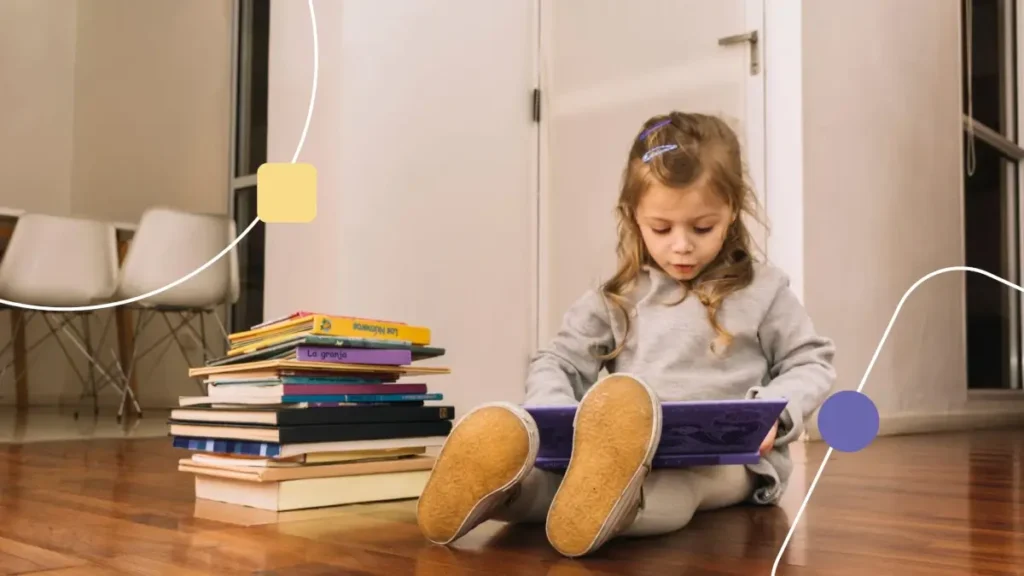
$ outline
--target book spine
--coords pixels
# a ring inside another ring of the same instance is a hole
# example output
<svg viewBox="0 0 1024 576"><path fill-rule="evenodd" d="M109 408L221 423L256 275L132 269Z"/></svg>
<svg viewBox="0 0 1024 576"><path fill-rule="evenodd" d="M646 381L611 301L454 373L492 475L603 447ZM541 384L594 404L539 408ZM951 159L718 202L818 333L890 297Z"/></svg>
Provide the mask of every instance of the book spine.
<svg viewBox="0 0 1024 576"><path fill-rule="evenodd" d="M326 374L322 371L317 371L286 369L278 370L278 376L282 383L297 383L290 380L294 378L310 379L310 382L296 382L300 383L356 383L373 384L397 381L398 376L393 374L379 373L362 373L346 372L344 376L333 373Z"/></svg>
<svg viewBox="0 0 1024 576"><path fill-rule="evenodd" d="M372 384L368 385L356 384L351 385L317 384L308 385L300 384L283 384L283 395L288 396L361 395L394 395L427 394L427 384L407 383L402 384Z"/></svg>
<svg viewBox="0 0 1024 576"><path fill-rule="evenodd" d="M419 406L424 406L424 401L400 401L398 402L361 402L357 403L353 402L304 402L294 403L289 406L296 408L331 408L357 406L361 407L365 406L369 407L374 406L410 406L414 407Z"/></svg>
<svg viewBox="0 0 1024 576"><path fill-rule="evenodd" d="M325 425L300 426L280 428L279 433L280 444L339 442L367 440L379 440L414 437L446 436L451 432L452 420L436 420L421 422L398 422Z"/></svg>
<svg viewBox="0 0 1024 576"><path fill-rule="evenodd" d="M301 361L352 364L387 365L398 366L407 365L412 362L412 351L396 349L369 349L314 346L298 346L296 350L297 360Z"/></svg>
<svg viewBox="0 0 1024 576"><path fill-rule="evenodd" d="M200 452L267 457L273 458L280 456L280 445L275 443L256 442L174 436L172 442L174 448Z"/></svg>
<svg viewBox="0 0 1024 576"><path fill-rule="evenodd" d="M344 378L326 377L322 378L303 376L282 376L277 378L255 379L218 379L213 377L204 379L204 383L223 387L232 386L266 386L284 384L309 384L313 385L324 384L382 384L395 381L395 378L379 378L375 379L365 378Z"/></svg>
<svg viewBox="0 0 1024 576"><path fill-rule="evenodd" d="M387 394L365 395L283 395L280 403L330 402L351 402L355 403L370 402L376 403L383 402L424 401L443 400L443 395L439 393L432 394Z"/></svg>
<svg viewBox="0 0 1024 576"><path fill-rule="evenodd" d="M403 405L367 404L327 409L283 410L278 412L278 425L283 426L336 423L358 424L366 422L392 422L415 421L454 420L455 414L455 406L424 406L411 402Z"/></svg>
<svg viewBox="0 0 1024 576"><path fill-rule="evenodd" d="M397 378L380 378L376 379L364 378L341 379L330 377L323 378L282 376L279 380L280 383L285 385L292 384L315 385L332 384L362 384L366 385L379 384L384 384L390 382L394 382Z"/></svg>
<svg viewBox="0 0 1024 576"><path fill-rule="evenodd" d="M431 333L428 328L388 322L346 318L333 318L328 316L318 315L313 317L313 324L310 334L318 335L376 339L407 342L413 345L420 345L425 346L431 344Z"/></svg>

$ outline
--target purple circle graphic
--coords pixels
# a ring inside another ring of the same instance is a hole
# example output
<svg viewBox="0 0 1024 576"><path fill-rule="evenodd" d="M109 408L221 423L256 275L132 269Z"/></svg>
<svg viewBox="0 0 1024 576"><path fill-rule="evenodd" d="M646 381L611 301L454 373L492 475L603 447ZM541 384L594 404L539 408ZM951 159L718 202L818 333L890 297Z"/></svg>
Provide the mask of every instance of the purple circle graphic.
<svg viewBox="0 0 1024 576"><path fill-rule="evenodd" d="M879 429L879 414L876 407L870 398L858 391L849 390L838 392L830 396L824 403L818 414L818 427L825 442L834 449L844 452L856 452L868 446L877 436Z"/></svg>

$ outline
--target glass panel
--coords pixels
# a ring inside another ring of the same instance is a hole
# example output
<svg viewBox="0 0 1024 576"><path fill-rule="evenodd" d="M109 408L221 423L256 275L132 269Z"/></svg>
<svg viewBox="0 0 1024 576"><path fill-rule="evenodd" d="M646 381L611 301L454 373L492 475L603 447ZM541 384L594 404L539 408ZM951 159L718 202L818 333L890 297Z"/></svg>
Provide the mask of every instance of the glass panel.
<svg viewBox="0 0 1024 576"><path fill-rule="evenodd" d="M993 147L975 137L976 170L968 177L965 166L964 228L966 265L978 268L1019 284L1017 241L1018 220L1017 216L1018 180L1016 163L1005 158ZM974 389L1013 387L1011 370L1018 362L1018 324L1015 320L1020 300L1018 292L992 279L976 273L966 273L967 354L968 387ZM968 152L966 138L963 151Z"/></svg>
<svg viewBox="0 0 1024 576"><path fill-rule="evenodd" d="M259 166L266 162L267 148L267 115L269 36L269 0L239 0L238 87L235 177L255 174Z"/></svg>
<svg viewBox="0 0 1024 576"><path fill-rule="evenodd" d="M237 245L240 282L240 293L239 298L232 308L230 332L244 331L263 321L264 283L265 223L259 222ZM256 186L235 190L235 222L239 233L249 226L257 214L256 197Z"/></svg>
<svg viewBox="0 0 1024 576"><path fill-rule="evenodd" d="M1006 0L962 0L963 16L962 20L963 48L963 111L982 123L1015 141L1016 107L1015 87L1016 83L1016 49L1015 2ZM972 22L970 44L966 35L968 16ZM969 96L973 98L973 114L968 110ZM971 15L966 12L966 2L971 2ZM968 94L968 78L972 93ZM968 77L968 57L971 67Z"/></svg>

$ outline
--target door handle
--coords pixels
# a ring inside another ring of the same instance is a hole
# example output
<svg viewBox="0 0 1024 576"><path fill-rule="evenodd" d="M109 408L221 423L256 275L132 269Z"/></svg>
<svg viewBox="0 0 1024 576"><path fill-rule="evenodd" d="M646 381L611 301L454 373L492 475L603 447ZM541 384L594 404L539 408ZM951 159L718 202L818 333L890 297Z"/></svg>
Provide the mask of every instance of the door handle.
<svg viewBox="0 0 1024 576"><path fill-rule="evenodd" d="M758 47L759 35L757 30L753 30L745 33L728 36L719 39L717 43L721 46L727 46L744 43L749 43L750 47L750 75L757 75L760 69L758 54Z"/></svg>

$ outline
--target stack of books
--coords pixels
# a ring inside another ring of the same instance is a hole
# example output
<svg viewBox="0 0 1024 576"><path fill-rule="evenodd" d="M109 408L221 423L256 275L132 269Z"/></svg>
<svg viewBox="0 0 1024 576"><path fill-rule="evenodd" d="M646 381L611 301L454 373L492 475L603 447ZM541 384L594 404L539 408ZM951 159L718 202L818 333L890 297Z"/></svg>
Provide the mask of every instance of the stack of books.
<svg viewBox="0 0 1024 576"><path fill-rule="evenodd" d="M179 460L179 471L195 475L196 498L280 512L349 504L415 498L421 493L433 465L432 451L441 446L453 426L454 407L437 403L444 395L430 391L422 376L449 374L449 368L418 365L418 361L440 357L445 349L431 346L430 329L396 322L300 312L230 335L227 355L189 371L189 377L204 378L206 396L182 397L168 420L174 447L192 451L192 457Z"/></svg>

